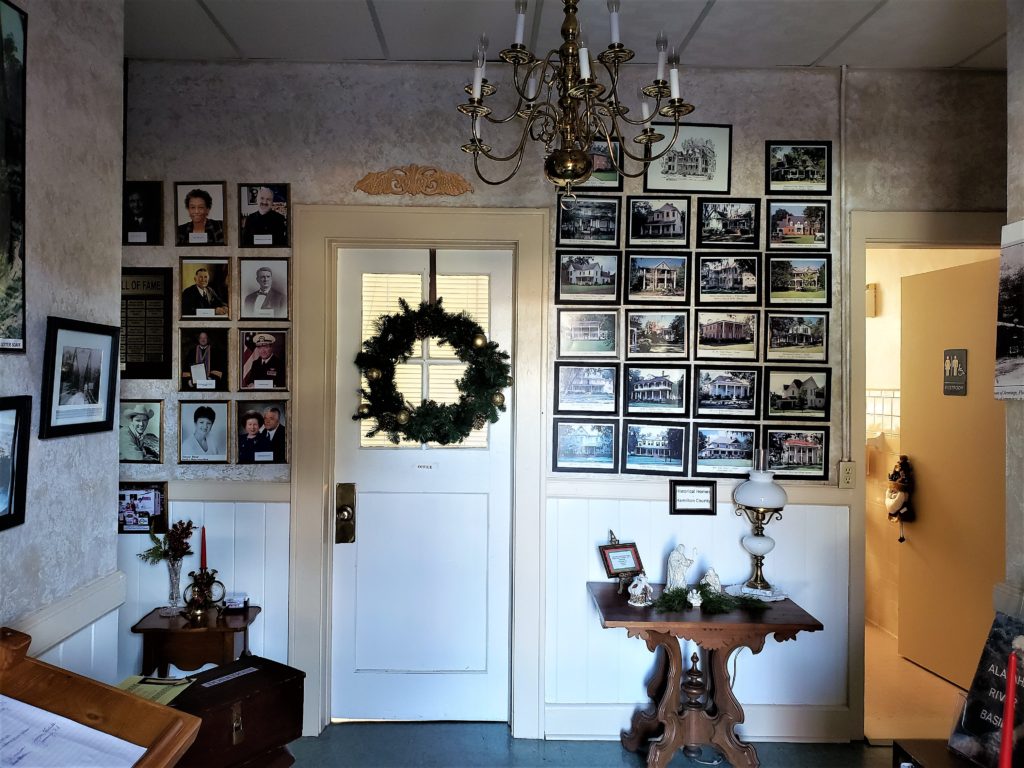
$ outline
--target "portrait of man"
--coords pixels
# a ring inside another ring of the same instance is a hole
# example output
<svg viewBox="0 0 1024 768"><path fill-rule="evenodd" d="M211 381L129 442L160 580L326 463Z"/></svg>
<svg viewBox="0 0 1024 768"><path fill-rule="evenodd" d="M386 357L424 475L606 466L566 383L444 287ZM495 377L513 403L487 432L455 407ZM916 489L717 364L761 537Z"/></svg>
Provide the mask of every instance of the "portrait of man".
<svg viewBox="0 0 1024 768"><path fill-rule="evenodd" d="M161 402L120 401L119 461L123 463L161 463Z"/></svg>
<svg viewBox="0 0 1024 768"><path fill-rule="evenodd" d="M181 295L181 317L185 319L190 318L214 318L226 320L230 317L228 286L228 259L203 261L183 259L181 263L181 283L183 287Z"/></svg>
<svg viewBox="0 0 1024 768"><path fill-rule="evenodd" d="M162 245L162 181L125 181L123 191L124 208L123 213L123 232L122 245Z"/></svg>
<svg viewBox="0 0 1024 768"><path fill-rule="evenodd" d="M240 318L287 319L288 315L288 259L263 260L243 259L240 263L240 275L243 297Z"/></svg>
<svg viewBox="0 0 1024 768"><path fill-rule="evenodd" d="M278 400L245 400L237 402L236 436L239 446L238 463L277 464L287 463L286 429L286 401Z"/></svg>
<svg viewBox="0 0 1024 768"><path fill-rule="evenodd" d="M176 219L175 246L218 245L227 245L224 223L224 191L225 185L221 182L208 183L178 182L175 186L175 197L179 202Z"/></svg>
<svg viewBox="0 0 1024 768"><path fill-rule="evenodd" d="M286 389L286 369L285 352L287 331L275 329L271 331L253 330L241 330L241 389Z"/></svg>
<svg viewBox="0 0 1024 768"><path fill-rule="evenodd" d="M205 329L182 328L180 332L180 357L181 365L179 391L228 391L228 333L226 329Z"/></svg>
<svg viewBox="0 0 1024 768"><path fill-rule="evenodd" d="M241 234L240 239L242 247L285 247L289 246L288 221L288 184L239 184L239 226Z"/></svg>

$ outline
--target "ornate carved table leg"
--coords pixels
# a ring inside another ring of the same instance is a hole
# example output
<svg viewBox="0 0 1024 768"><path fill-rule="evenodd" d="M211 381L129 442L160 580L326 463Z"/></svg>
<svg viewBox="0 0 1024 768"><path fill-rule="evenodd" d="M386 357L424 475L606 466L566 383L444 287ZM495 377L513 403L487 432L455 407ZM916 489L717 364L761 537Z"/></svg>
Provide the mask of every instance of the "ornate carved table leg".
<svg viewBox="0 0 1024 768"><path fill-rule="evenodd" d="M640 636L652 652L661 647L663 655L658 661L658 667L647 690L656 706L654 712L639 708L633 715L630 730L621 733L621 742L625 748L635 752L641 749L645 744L649 745L647 768L665 768L681 745L684 735L680 713L680 700L682 669L682 657L678 640L669 634L650 631L634 632L630 629L629 634ZM651 739L660 732L660 737Z"/></svg>
<svg viewBox="0 0 1024 768"><path fill-rule="evenodd" d="M710 742L719 749L734 768L756 768L760 765L758 757L753 746L739 739L735 732L735 726L744 722L744 716L742 708L732 691L727 669L728 659L737 646L707 650L707 666L711 693L716 712L712 720L712 725ZM760 645L754 649L755 654L763 645L763 637Z"/></svg>

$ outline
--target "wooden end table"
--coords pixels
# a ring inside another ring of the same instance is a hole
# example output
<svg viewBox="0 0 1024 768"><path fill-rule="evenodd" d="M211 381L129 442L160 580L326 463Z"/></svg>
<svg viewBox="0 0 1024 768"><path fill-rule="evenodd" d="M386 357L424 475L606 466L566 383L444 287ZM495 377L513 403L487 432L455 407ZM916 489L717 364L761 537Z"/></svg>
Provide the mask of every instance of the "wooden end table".
<svg viewBox="0 0 1024 768"><path fill-rule="evenodd" d="M653 712L642 706L633 714L630 730L621 732L621 742L626 749L635 752L648 746L648 768L665 768L680 747L688 757L699 756L701 744L710 744L719 749L734 768L756 768L760 765L755 748L735 735L735 727L744 721L743 709L732 691L727 666L728 658L737 647L746 646L755 654L761 651L769 633L778 641L794 639L799 631L822 631L823 625L790 599L771 603L767 611L739 609L723 614L705 614L698 608L676 613L658 613L652 608L636 608L628 604L626 595L617 593L618 583L589 582L587 587L596 604L604 628L626 628L628 636L642 638L653 653L662 648L663 653L656 655L656 669L646 689L654 705ZM695 642L706 654L704 671L698 667L699 657L694 653L685 674L679 638ZM663 585L653 585L656 598L663 590Z"/></svg>
<svg viewBox="0 0 1024 768"><path fill-rule="evenodd" d="M250 655L248 644L248 629L261 611L260 606L250 606L244 610L218 613L215 609L207 610L205 623L196 626L183 616L161 617L159 608L154 609L132 626L131 631L143 635L142 675L149 675L156 669L159 677L167 677L170 663L184 670L194 670L207 663L226 664L242 656Z"/></svg>

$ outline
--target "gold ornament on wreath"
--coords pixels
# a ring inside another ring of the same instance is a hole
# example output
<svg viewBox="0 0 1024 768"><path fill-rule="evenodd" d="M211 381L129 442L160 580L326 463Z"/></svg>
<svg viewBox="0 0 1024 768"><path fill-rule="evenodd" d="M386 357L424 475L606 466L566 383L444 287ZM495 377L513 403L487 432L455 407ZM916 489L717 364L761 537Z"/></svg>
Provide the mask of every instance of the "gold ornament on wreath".
<svg viewBox="0 0 1024 768"><path fill-rule="evenodd" d="M404 440L445 445L462 442L473 430L498 421L499 413L505 411L505 396L501 390L511 385L509 355L499 349L497 343L488 339L481 326L465 312L455 314L444 311L440 297L436 302L424 302L414 311L404 299L399 299L402 312L380 316L376 322L376 335L365 340L355 360L367 384L358 391L366 402L359 406L353 420L372 420L373 426L366 434L370 438L383 431L392 443L397 444ZM440 404L431 399L423 399L418 407L408 402L395 385L396 366L409 360L415 341L435 337L440 345L448 345L466 366L464 374L456 383L461 398L455 403Z"/></svg>

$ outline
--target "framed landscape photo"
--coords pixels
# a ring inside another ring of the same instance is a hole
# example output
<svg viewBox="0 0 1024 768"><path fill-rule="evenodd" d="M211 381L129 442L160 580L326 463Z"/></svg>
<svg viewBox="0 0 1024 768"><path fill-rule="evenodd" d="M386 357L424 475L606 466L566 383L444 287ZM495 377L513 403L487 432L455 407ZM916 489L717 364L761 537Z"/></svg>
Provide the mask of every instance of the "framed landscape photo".
<svg viewBox="0 0 1024 768"><path fill-rule="evenodd" d="M767 254L765 267L768 283L766 305L778 307L831 307L831 254L800 256Z"/></svg>
<svg viewBox="0 0 1024 768"><path fill-rule="evenodd" d="M618 310L558 310L557 316L558 334L557 357L618 357Z"/></svg>
<svg viewBox="0 0 1024 768"><path fill-rule="evenodd" d="M591 145L590 157L592 164L591 176L582 184L575 184L574 188L580 190L597 190L611 192L617 191L621 192L623 188L623 178L616 168L616 162L621 169L623 160L623 155L620 142L614 138L610 141L602 139L594 139Z"/></svg>
<svg viewBox="0 0 1024 768"><path fill-rule="evenodd" d="M129 534L166 533L168 529L168 521L167 507L168 499L166 482L120 482L118 498L118 534Z"/></svg>
<svg viewBox="0 0 1024 768"><path fill-rule="evenodd" d="M669 513L673 515L717 515L717 504L716 499L717 485L716 481L698 480L684 480L674 479L669 481Z"/></svg>
<svg viewBox="0 0 1024 768"><path fill-rule="evenodd" d="M599 545L599 552L608 578L627 577L638 574L644 569L635 543L620 543L618 544Z"/></svg>
<svg viewBox="0 0 1024 768"><path fill-rule="evenodd" d="M765 426L764 430L763 445L766 451L767 463L766 469L775 473L775 478L790 479L828 480L828 455L829 429L825 427L783 426Z"/></svg>
<svg viewBox="0 0 1024 768"><path fill-rule="evenodd" d="M586 303L619 303L619 276L622 253L613 251L566 251L556 252L556 262L557 266L555 304Z"/></svg>
<svg viewBox="0 0 1024 768"><path fill-rule="evenodd" d="M673 192L677 193L696 192L726 194L730 193L732 125L722 125L687 123L680 125L671 149L662 157L648 165L644 177L644 192ZM673 123L654 123L652 127L666 138L651 145L651 156L658 155L673 138Z"/></svg>
<svg viewBox="0 0 1024 768"><path fill-rule="evenodd" d="M615 473L618 469L616 449L618 422L611 420L579 420L557 418L553 420L553 446L552 471L559 472Z"/></svg>
<svg viewBox="0 0 1024 768"><path fill-rule="evenodd" d="M645 196L627 196L626 220L627 246L651 246L659 248L679 247L686 248L689 244L690 198L685 196L662 197L651 195Z"/></svg>
<svg viewBox="0 0 1024 768"><path fill-rule="evenodd" d="M121 400L119 406L119 463L163 463L163 401Z"/></svg>
<svg viewBox="0 0 1024 768"><path fill-rule="evenodd" d="M626 332L628 337L626 359L663 358L686 359L688 356L689 310L677 310L668 311L656 311L626 310Z"/></svg>
<svg viewBox="0 0 1024 768"><path fill-rule="evenodd" d="M750 304L759 305L761 301L761 281L760 276L761 254L756 252L742 254L728 255L717 253L698 253L696 259L696 270L697 278L696 301L698 305L710 306L720 304Z"/></svg>
<svg viewBox="0 0 1024 768"><path fill-rule="evenodd" d="M756 443L757 431L755 427L717 425L705 423L697 423L692 426L694 430L693 447L693 474L699 476L724 477L745 476L753 467L753 460Z"/></svg>
<svg viewBox="0 0 1024 768"><path fill-rule="evenodd" d="M120 328L71 319L49 316L47 320L42 383L39 434L41 439L112 430L114 421L119 356L118 351Z"/></svg>
<svg viewBox="0 0 1024 768"><path fill-rule="evenodd" d="M239 219L238 217L239 245L244 248L258 248L265 247L286 248L290 246L289 213L290 187L287 183L239 183L238 189Z"/></svg>
<svg viewBox="0 0 1024 768"><path fill-rule="evenodd" d="M696 240L698 248L734 249L756 250L759 246L760 234L760 200L756 198L712 198L698 197L696 212L697 219Z"/></svg>
<svg viewBox="0 0 1024 768"><path fill-rule="evenodd" d="M228 463L228 435L232 434L229 423L229 403L225 400L204 400L200 401L179 401L179 461L184 464L201 463Z"/></svg>
<svg viewBox="0 0 1024 768"><path fill-rule="evenodd" d="M830 251L830 202L826 200L797 200L789 201L767 200L768 232L766 240L766 251Z"/></svg>
<svg viewBox="0 0 1024 768"><path fill-rule="evenodd" d="M140 245L157 246L163 244L163 181L125 181L123 188L123 220L122 245L133 246Z"/></svg>
<svg viewBox="0 0 1024 768"><path fill-rule="evenodd" d="M734 419L757 419L759 412L759 387L761 368L752 367L698 366L694 370L694 401L693 412L696 417Z"/></svg>
<svg viewBox="0 0 1024 768"><path fill-rule="evenodd" d="M240 464L287 464L287 402L282 400L267 401L241 400L236 402L236 432L235 439L237 444L236 461Z"/></svg>
<svg viewBox="0 0 1024 768"><path fill-rule="evenodd" d="M634 365L626 364L623 381L625 404L624 414L630 416L684 417L687 413L687 402L689 398L689 365Z"/></svg>
<svg viewBox="0 0 1024 768"><path fill-rule="evenodd" d="M0 0L4 46L3 70L4 96L0 103L0 116L4 127L3 156L3 172L0 176L0 301L0 352L24 353L26 349L26 240L25 221L26 179L25 166L26 144L26 65L27 14L12 3Z"/></svg>
<svg viewBox="0 0 1024 768"><path fill-rule="evenodd" d="M695 360L743 360L754 361L758 360L759 311L726 311L696 310L696 335Z"/></svg>
<svg viewBox="0 0 1024 768"><path fill-rule="evenodd" d="M619 394L618 389L619 364L615 363L604 364L597 362L589 363L583 362L575 363L555 361L555 393L554 414L579 414L616 415L618 411Z"/></svg>
<svg viewBox="0 0 1024 768"><path fill-rule="evenodd" d="M181 296L180 319L230 320L230 261L226 258L181 258L180 263L180 276Z"/></svg>
<svg viewBox="0 0 1024 768"><path fill-rule="evenodd" d="M29 437L31 426L31 397L26 395L0 397L0 531L25 523Z"/></svg>
<svg viewBox="0 0 1024 768"><path fill-rule="evenodd" d="M806 367L796 368L767 367L765 371L765 400L764 415L766 419L787 420L827 421L830 415L831 397L831 370L825 367L817 368Z"/></svg>
<svg viewBox="0 0 1024 768"><path fill-rule="evenodd" d="M241 258L239 262L240 310L239 319L278 320L286 320L289 316L289 258Z"/></svg>
<svg viewBox="0 0 1024 768"><path fill-rule="evenodd" d="M765 194L831 195L832 141L797 141L767 140L765 144Z"/></svg>
<svg viewBox="0 0 1024 768"><path fill-rule="evenodd" d="M610 248L615 249L619 247L620 235L620 212L621 198L590 195L576 195L574 200L567 200L565 196L560 194L556 208L558 217L555 247L572 246L585 246Z"/></svg>
<svg viewBox="0 0 1024 768"><path fill-rule="evenodd" d="M768 310L765 314L765 360L771 362L828 362L828 324L829 316L827 312L785 312Z"/></svg>
<svg viewBox="0 0 1024 768"><path fill-rule="evenodd" d="M238 390L287 390L287 343L288 331L281 329L258 330L254 329L240 329L239 357L240 365Z"/></svg>
<svg viewBox="0 0 1024 768"><path fill-rule="evenodd" d="M690 254L686 252L661 252L650 250L627 251L627 263L625 297L626 303L639 303L656 305L665 304L689 304L689 274Z"/></svg>
<svg viewBox="0 0 1024 768"><path fill-rule="evenodd" d="M181 327L179 331L180 367L179 392L220 391L229 391L228 370L229 363L228 328Z"/></svg>
<svg viewBox="0 0 1024 768"><path fill-rule="evenodd" d="M628 420L623 423L624 437L622 451L622 472L626 473L660 475L686 475L688 467L686 460L687 428L684 424L661 422L645 422Z"/></svg>
<svg viewBox="0 0 1024 768"><path fill-rule="evenodd" d="M175 246L227 246L225 191L226 184L222 182L176 182L174 186L176 206Z"/></svg>

